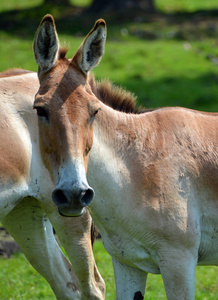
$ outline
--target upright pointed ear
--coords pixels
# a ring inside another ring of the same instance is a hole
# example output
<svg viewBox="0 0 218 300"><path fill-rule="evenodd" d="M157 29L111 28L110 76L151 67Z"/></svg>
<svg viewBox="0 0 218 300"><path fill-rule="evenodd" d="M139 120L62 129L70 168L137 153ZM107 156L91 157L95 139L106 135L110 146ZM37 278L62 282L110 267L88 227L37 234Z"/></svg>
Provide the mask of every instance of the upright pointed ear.
<svg viewBox="0 0 218 300"><path fill-rule="evenodd" d="M103 19L99 19L95 24L93 28L87 36L77 52L74 57L73 60L78 66L82 71L82 72L86 74L92 69L96 66L97 66L101 59L104 53L106 36L106 23Z"/></svg>
<svg viewBox="0 0 218 300"><path fill-rule="evenodd" d="M39 67L39 72L46 72L52 68L56 62L59 50L59 43L58 36L56 30L54 19L51 15L47 14L49 15L45 15L40 24L37 30L34 38L33 47L35 59Z"/></svg>

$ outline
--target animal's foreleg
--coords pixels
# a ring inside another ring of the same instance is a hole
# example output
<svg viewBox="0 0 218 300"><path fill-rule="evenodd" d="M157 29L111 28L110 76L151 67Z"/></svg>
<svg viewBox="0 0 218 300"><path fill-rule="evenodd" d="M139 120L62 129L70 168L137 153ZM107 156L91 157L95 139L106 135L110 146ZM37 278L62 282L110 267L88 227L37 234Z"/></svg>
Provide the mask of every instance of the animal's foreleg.
<svg viewBox="0 0 218 300"><path fill-rule="evenodd" d="M184 249L168 249L168 251L164 251L164 253L160 253L159 265L165 288L168 300L194 300L195 296L195 278L196 258L191 252Z"/></svg>
<svg viewBox="0 0 218 300"><path fill-rule="evenodd" d="M79 284L71 265L63 254L56 241L54 236L52 227L50 222L46 216L38 201L32 198L26 198L21 201L3 220L3 224L21 247L25 255L34 268L47 280L58 299L81 299L80 291L78 289Z"/></svg>
<svg viewBox="0 0 218 300"><path fill-rule="evenodd" d="M116 289L116 299L119 300L143 300L144 298L145 288L147 276L147 273L127 266L119 262L113 258L113 265L115 277Z"/></svg>
<svg viewBox="0 0 218 300"><path fill-rule="evenodd" d="M79 280L82 293L82 299L93 300L101 300L105 298L105 284L96 266L93 254L91 242L91 218L87 210L81 217L75 218L68 218L60 216L58 212L57 208L53 209L48 209L48 205L46 208L48 213L49 218L52 223L59 238L64 248L67 253L76 273Z"/></svg>

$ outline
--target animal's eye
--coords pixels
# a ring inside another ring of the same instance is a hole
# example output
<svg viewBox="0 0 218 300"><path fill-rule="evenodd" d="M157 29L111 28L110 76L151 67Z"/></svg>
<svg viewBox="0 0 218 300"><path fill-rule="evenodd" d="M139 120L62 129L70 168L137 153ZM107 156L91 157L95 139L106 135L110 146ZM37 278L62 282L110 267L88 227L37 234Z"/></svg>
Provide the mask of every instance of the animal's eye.
<svg viewBox="0 0 218 300"><path fill-rule="evenodd" d="M95 117L99 110L99 109L95 111L93 115Z"/></svg>
<svg viewBox="0 0 218 300"><path fill-rule="evenodd" d="M36 109L38 117L43 119L47 121L49 120L48 112L43 108L41 107L33 107Z"/></svg>
<svg viewBox="0 0 218 300"><path fill-rule="evenodd" d="M95 110L93 114L92 115L91 119L91 123L93 123L96 115L97 114L99 110Z"/></svg>
<svg viewBox="0 0 218 300"><path fill-rule="evenodd" d="M93 118L95 118L95 117L99 111L100 110L102 109L100 108L99 108L95 110L93 114Z"/></svg>

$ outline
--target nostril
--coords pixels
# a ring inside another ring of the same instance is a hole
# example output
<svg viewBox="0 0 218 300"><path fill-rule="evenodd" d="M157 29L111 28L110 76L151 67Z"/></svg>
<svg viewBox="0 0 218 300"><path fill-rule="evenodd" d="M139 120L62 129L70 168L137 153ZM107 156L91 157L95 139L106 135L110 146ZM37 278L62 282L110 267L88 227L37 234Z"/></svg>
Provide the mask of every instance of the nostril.
<svg viewBox="0 0 218 300"><path fill-rule="evenodd" d="M61 189L57 189L55 190L54 190L52 194L52 198L55 204L60 206L61 205L67 204L68 200L67 202L67 198L64 193Z"/></svg>
<svg viewBox="0 0 218 300"><path fill-rule="evenodd" d="M64 208L71 206L85 207L89 205L92 201L94 197L94 190L90 187L85 189L80 187L75 187L74 185L74 189L70 190L71 191L60 189L55 189L52 194L52 198L54 203L59 207Z"/></svg>
<svg viewBox="0 0 218 300"><path fill-rule="evenodd" d="M91 188L86 189L88 190L83 191L81 195L82 195L81 199L81 203L83 207L87 206L91 203L93 199L95 194L93 189Z"/></svg>

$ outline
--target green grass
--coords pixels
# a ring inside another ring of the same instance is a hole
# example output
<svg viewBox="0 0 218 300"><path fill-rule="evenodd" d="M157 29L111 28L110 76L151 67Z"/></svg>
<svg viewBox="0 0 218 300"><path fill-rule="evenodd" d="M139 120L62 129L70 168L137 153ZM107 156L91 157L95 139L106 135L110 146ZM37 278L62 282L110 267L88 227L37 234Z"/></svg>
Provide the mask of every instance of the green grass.
<svg viewBox="0 0 218 300"><path fill-rule="evenodd" d="M194 41L188 44L191 48L187 50L185 49L187 42L175 40L166 40L144 41L132 39L126 41L122 41L115 42L109 39L106 45L106 51L101 63L94 71L97 78L109 78L114 82L134 92L138 97L139 103L146 107L177 106L183 106L195 109L210 111L218 111L218 66L211 61L208 56L218 55L213 39L208 39L205 41ZM4 44L0 50L0 54L2 58L0 62L0 71L12 67L21 67L25 69L37 70L32 51L32 41L24 40L10 36L4 32L0 32L0 39L4 40ZM79 46L82 39L63 35L59 35L62 42L67 41L71 46L68 56L71 57Z"/></svg>
<svg viewBox="0 0 218 300"><path fill-rule="evenodd" d="M26 0L19 1L15 0L11 0L9 1L1 1L1 4L0 11L8 11L12 10L25 9L29 8L34 7L41 4L44 1L42 0L30 0L32 1Z"/></svg>
<svg viewBox="0 0 218 300"><path fill-rule="evenodd" d="M15 300L28 299L55 299L54 295L50 287L44 278L37 273L28 262L25 257L22 253L18 253L9 259L0 258L0 300L7 300L11 299Z"/></svg>
<svg viewBox="0 0 218 300"><path fill-rule="evenodd" d="M217 282L218 274L218 267L208 266L206 267L196 267L196 277L195 284L196 288L195 293L195 300L218 300L218 286ZM100 272L105 280L106 284L106 300L115 300L115 286L112 265L111 258L104 249L101 242L97 241L94 246L94 250L96 262L98 266ZM166 300L166 297L163 282L161 275L155 275L149 274L147 280L145 298L147 300L152 300L156 299L161 300Z"/></svg>
<svg viewBox="0 0 218 300"><path fill-rule="evenodd" d="M26 0L11 0L9 1L1 1L1 4L0 11L8 11L16 9L19 10L31 8L33 8L37 6L43 5L44 0L30 0L32 1ZM89 5L91 1L89 0L70 0L71 5L80 6L84 7Z"/></svg>
<svg viewBox="0 0 218 300"><path fill-rule="evenodd" d="M183 11L192 12L198 10L211 9L218 8L218 4L217 0L197 0L199 1L181 0L177 1L173 0L155 0L155 4L157 8L158 9L162 11L170 13L172 12ZM32 7L43 4L43 0L19 0L21 1L13 0L8 1L2 0L1 5L0 11L5 11L13 9L20 9ZM89 0L70 0L70 3L74 5L81 6L87 6L93 1Z"/></svg>
<svg viewBox="0 0 218 300"><path fill-rule="evenodd" d="M140 103L147 107L172 106L183 106L205 110L214 111L218 110L218 103L217 99L218 91L217 79L218 79L217 66L213 65L206 57L206 53L197 52L202 43L198 42L193 43L192 48L188 51L184 49L184 42L178 41L163 41L157 40L152 42L146 41L125 42L118 45L114 43L107 45L106 53L101 65L97 68L95 72L98 78L105 77L110 73L113 81L131 90L138 96Z"/></svg>
<svg viewBox="0 0 218 300"><path fill-rule="evenodd" d="M218 8L218 2L215 0L211 0L207 1L203 0L192 1L188 0L181 0L177 1L173 0L155 0L156 6L160 9L165 12L180 12L182 11L193 12L197 10L204 10Z"/></svg>
<svg viewBox="0 0 218 300"><path fill-rule="evenodd" d="M0 258L0 300L7 300L11 299L15 300L28 299L34 300L37 299L55 299L55 298L48 284L30 265L22 253L18 253L9 259ZM218 271L217 267L197 267L196 272L196 279L195 283L196 287L195 296L196 294L195 300L218 300L218 284L217 286ZM95 258L100 272L106 283L106 300L115 300L115 286L111 258L108 253L104 249L102 244L99 240L95 243L94 248ZM160 275L153 275L149 274L147 279L146 296L146 300L152 300L156 299L161 300L166 300L166 297L162 279Z"/></svg>
<svg viewBox="0 0 218 300"><path fill-rule="evenodd" d="M174 17L173 20L161 15L150 22L145 18L135 23L130 18L121 22L111 21L107 15L108 27L108 36L105 54L100 65L94 71L97 78L110 78L113 82L126 88L137 95L139 103L146 107L181 106L208 111L218 111L218 49L217 44L218 22L216 18L209 17L202 19L187 17ZM32 43L35 31L45 11L41 8L27 10L13 17L8 15L12 21L16 19L15 25L10 25L12 30L4 30L0 25L0 38L1 42L0 55L0 71L12 67L19 67L33 70L37 70L32 51ZM95 18L79 18L75 17L69 18L69 13L60 10L56 7L50 10L55 13L60 40L62 44L66 42L71 47L67 57L72 57L82 41L86 33L90 30ZM190 2L197 8L196 1L162 1L157 1L158 8L164 4L166 8L170 5L176 9L178 2L184 11L188 9ZM200 1L198 7L202 8L205 2L205 8L218 7L215 1L209 1ZM26 4L24 0L19 2L24 8ZM2 6L6 5L9 1L2 1ZM30 3L36 5L38 0ZM6 14L2 14L2 18L6 18ZM89 0L84 0L83 5Z"/></svg>

